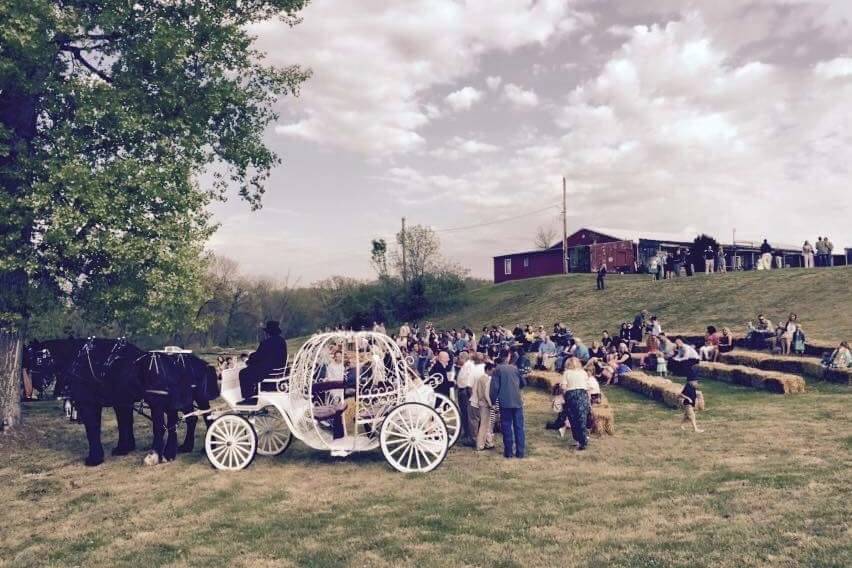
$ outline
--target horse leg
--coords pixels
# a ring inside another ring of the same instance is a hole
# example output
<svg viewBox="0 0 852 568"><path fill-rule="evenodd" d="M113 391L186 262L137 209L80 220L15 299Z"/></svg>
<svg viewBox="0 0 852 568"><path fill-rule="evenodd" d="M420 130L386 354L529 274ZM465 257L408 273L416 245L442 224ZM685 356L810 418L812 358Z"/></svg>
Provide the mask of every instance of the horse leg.
<svg viewBox="0 0 852 568"><path fill-rule="evenodd" d="M169 409L166 411L167 423L167 439L163 454L163 456L167 461L171 461L175 459L177 452L177 436L178 414L177 410Z"/></svg>
<svg viewBox="0 0 852 568"><path fill-rule="evenodd" d="M84 462L86 466L96 466L101 464L104 460L103 448L101 442L101 421L102 407L96 403L82 403L78 405L78 414L84 425L89 448L89 453Z"/></svg>
<svg viewBox="0 0 852 568"><path fill-rule="evenodd" d="M149 403L151 415L153 432L153 436L152 451L156 453L159 460L162 461L163 457L165 428L165 419L164 421L165 408L157 403Z"/></svg>
<svg viewBox="0 0 852 568"><path fill-rule="evenodd" d="M133 427L133 405L115 405L114 410L118 426L118 430L119 438L116 446L112 451L112 456L121 456L126 455L136 449Z"/></svg>
<svg viewBox="0 0 852 568"><path fill-rule="evenodd" d="M183 443L178 447L177 452L180 453L189 453L193 451L195 438L195 430L198 419L196 416L191 416L184 419L186 426L186 434ZM190 408L187 412L191 412Z"/></svg>

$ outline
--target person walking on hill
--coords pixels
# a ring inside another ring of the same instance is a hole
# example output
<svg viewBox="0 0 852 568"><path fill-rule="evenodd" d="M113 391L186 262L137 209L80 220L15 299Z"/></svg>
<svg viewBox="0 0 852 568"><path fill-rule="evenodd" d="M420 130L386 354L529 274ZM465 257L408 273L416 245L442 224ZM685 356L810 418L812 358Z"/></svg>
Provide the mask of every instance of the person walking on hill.
<svg viewBox="0 0 852 568"><path fill-rule="evenodd" d="M814 249L807 239L803 245L802 249L803 259L803 268L814 268Z"/></svg>
<svg viewBox="0 0 852 568"><path fill-rule="evenodd" d="M597 290L605 290L606 288L605 280L607 275L607 269L606 264L602 264L597 272Z"/></svg>
<svg viewBox="0 0 852 568"><path fill-rule="evenodd" d="M500 406L500 421L504 450L504 457L509 458L514 457L522 459L525 455L525 442L523 400L521 390L526 386L526 382L519 372L517 367L509 364L510 351L502 351L498 358L498 363L492 375L489 393L490 402Z"/></svg>
<svg viewBox="0 0 852 568"><path fill-rule="evenodd" d="M574 439L578 444L578 450L585 450L588 445L588 437L587 420L590 412L589 377L587 373L583 368L579 359L573 357L566 363L566 370L563 375L561 385L564 395L565 410L568 417Z"/></svg>
<svg viewBox="0 0 852 568"><path fill-rule="evenodd" d="M695 433L701 433L704 431L698 428L696 418L695 412L699 396L698 385L698 378L697 369L691 368L687 377L687 382L679 396L682 401L683 410L684 412L683 423L689 422L692 426ZM685 429L682 423L681 428Z"/></svg>
<svg viewBox="0 0 852 568"><path fill-rule="evenodd" d="M773 250L767 239L765 239L761 245L759 250L761 255L759 259L757 269L760 270L770 270L772 267L772 254Z"/></svg>

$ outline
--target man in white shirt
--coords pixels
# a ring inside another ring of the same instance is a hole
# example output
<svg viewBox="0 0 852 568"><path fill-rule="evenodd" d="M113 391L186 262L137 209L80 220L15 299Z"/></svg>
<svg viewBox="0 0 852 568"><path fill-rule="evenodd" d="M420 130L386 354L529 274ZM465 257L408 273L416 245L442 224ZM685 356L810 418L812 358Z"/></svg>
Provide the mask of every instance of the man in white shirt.
<svg viewBox="0 0 852 568"><path fill-rule="evenodd" d="M675 352L668 365L668 370L673 374L680 376L688 376L688 372L690 368L696 365L700 362L700 356L693 346L685 343L681 337L675 338Z"/></svg>
<svg viewBox="0 0 852 568"><path fill-rule="evenodd" d="M462 445L471 447L475 446L474 438L470 426L470 404L473 382L479 375L475 373L476 366L474 361L470 359L468 352L461 352L458 357L458 362L460 366L456 379L456 386L458 399L458 403L462 425L462 436L460 441Z"/></svg>
<svg viewBox="0 0 852 568"><path fill-rule="evenodd" d="M408 324L408 322L404 322L399 331L399 337L405 339L407 342L407 340L411 333L411 330Z"/></svg>

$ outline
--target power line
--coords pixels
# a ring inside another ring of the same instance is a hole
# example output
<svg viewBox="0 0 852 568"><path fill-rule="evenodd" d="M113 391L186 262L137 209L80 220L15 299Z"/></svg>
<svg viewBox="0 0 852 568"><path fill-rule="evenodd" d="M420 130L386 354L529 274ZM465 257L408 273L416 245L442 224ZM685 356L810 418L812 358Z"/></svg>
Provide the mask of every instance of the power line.
<svg viewBox="0 0 852 568"><path fill-rule="evenodd" d="M500 223L526 217L549 210L559 205L558 203L553 203L545 207L518 215L472 225L439 229L432 229L436 232L451 232L462 231Z"/></svg>

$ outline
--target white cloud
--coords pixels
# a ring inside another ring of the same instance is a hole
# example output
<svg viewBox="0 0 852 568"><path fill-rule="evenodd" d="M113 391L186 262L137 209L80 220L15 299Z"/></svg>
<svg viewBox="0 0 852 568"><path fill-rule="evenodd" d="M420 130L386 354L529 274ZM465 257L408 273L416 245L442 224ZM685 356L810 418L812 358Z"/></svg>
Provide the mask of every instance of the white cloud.
<svg viewBox="0 0 852 568"><path fill-rule="evenodd" d="M817 76L827 79L844 78L852 76L852 58L846 57L842 57L833 59L829 61L820 61L815 67L814 71Z"/></svg>
<svg viewBox="0 0 852 568"><path fill-rule="evenodd" d="M469 109L483 97L482 92L470 86L467 86L451 93L445 97L446 103L455 111L460 111Z"/></svg>
<svg viewBox="0 0 852 568"><path fill-rule="evenodd" d="M473 139L467 139L456 136L451 139L443 146L435 149L430 152L431 156L444 159L456 160L461 158L494 153L498 151L500 147Z"/></svg>
<svg viewBox="0 0 852 568"><path fill-rule="evenodd" d="M313 69L313 77L302 87L302 99L284 99L282 118L275 131L280 134L304 139L378 157L409 152L423 146L425 141L419 131L437 116L428 112L423 99L432 87L450 84L476 71L483 55L493 52L508 53L525 46L543 44L557 35L568 33L577 26L571 23L576 17L563 0L471 0L462 4L451 0L426 0L358 2L334 2L330 0L308 4L302 14L303 22L292 29L282 22L272 21L252 26L251 31L259 36L259 47L269 54L268 61L278 64L302 64Z"/></svg>
<svg viewBox="0 0 852 568"><path fill-rule="evenodd" d="M504 86L504 97L514 105L521 108L532 108L537 106L539 102L537 94L531 90L526 90L515 84L509 83Z"/></svg>
<svg viewBox="0 0 852 568"><path fill-rule="evenodd" d="M499 88L499 87L503 79L499 76L488 76L486 79L486 83L488 88L493 91Z"/></svg>

